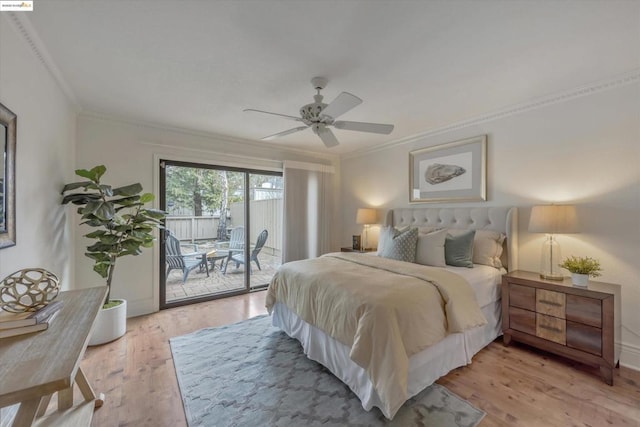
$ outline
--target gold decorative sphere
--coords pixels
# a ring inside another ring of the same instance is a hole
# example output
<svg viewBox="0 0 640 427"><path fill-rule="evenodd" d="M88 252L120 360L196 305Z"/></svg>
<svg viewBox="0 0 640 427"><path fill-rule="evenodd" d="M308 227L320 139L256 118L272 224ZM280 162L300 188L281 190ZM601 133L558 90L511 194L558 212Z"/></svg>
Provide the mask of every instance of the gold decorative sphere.
<svg viewBox="0 0 640 427"><path fill-rule="evenodd" d="M59 292L59 280L56 275L46 270L39 268L30 268L17 271L3 279L0 283L0 307L6 311L18 313L28 311L36 311L40 309L56 298Z"/></svg>

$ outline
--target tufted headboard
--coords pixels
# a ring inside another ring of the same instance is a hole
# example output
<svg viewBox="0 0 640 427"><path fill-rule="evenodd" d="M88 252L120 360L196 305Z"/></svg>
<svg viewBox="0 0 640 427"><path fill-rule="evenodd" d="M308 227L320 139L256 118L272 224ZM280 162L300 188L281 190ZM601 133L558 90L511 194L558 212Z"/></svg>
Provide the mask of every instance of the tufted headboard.
<svg viewBox="0 0 640 427"><path fill-rule="evenodd" d="M425 208L402 208L392 209L387 212L385 224L397 227L411 226L418 227L452 228L463 229L482 229L502 232L507 236L505 240L502 261L503 265L508 266L509 272L518 269L518 255L517 251L518 245L518 213L516 207L483 207L461 208L441 208L427 207Z"/></svg>

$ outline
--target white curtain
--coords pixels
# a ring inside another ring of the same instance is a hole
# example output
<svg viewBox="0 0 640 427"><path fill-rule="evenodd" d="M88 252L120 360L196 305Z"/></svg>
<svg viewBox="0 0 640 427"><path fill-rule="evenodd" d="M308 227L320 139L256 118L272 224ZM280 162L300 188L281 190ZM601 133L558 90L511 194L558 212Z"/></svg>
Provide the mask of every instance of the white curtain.
<svg viewBox="0 0 640 427"><path fill-rule="evenodd" d="M334 178L335 172L333 166L310 163L284 161L284 207L283 262L286 262L316 257L331 251L334 231L332 227L334 214Z"/></svg>

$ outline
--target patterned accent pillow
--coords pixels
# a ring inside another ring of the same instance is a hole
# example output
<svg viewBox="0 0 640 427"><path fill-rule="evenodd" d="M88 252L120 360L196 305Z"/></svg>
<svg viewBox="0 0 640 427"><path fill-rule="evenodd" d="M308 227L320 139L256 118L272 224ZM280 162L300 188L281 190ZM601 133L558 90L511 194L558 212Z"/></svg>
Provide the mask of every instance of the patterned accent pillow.
<svg viewBox="0 0 640 427"><path fill-rule="evenodd" d="M473 268L473 253L475 230L470 230L454 236L448 233L445 242L445 259L447 265Z"/></svg>
<svg viewBox="0 0 640 427"><path fill-rule="evenodd" d="M387 244L387 240L392 239L395 235L403 232L409 230L409 227L407 226L397 229L392 226L385 226L380 229L377 250L377 256L381 256L383 248Z"/></svg>
<svg viewBox="0 0 640 427"><path fill-rule="evenodd" d="M392 259L414 263L416 258L416 246L418 238L418 229L414 228L406 229L402 231L397 230L391 227L386 227L381 234L381 240L383 243L379 256ZM383 233L387 234L382 238Z"/></svg>

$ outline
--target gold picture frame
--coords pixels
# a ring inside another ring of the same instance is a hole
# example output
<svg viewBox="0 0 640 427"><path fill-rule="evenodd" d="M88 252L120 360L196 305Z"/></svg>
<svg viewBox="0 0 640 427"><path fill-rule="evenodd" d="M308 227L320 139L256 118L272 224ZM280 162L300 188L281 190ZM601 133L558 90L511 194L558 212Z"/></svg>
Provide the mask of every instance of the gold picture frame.
<svg viewBox="0 0 640 427"><path fill-rule="evenodd" d="M409 152L409 203L419 203L475 201L486 201L486 135L474 137Z"/></svg>

